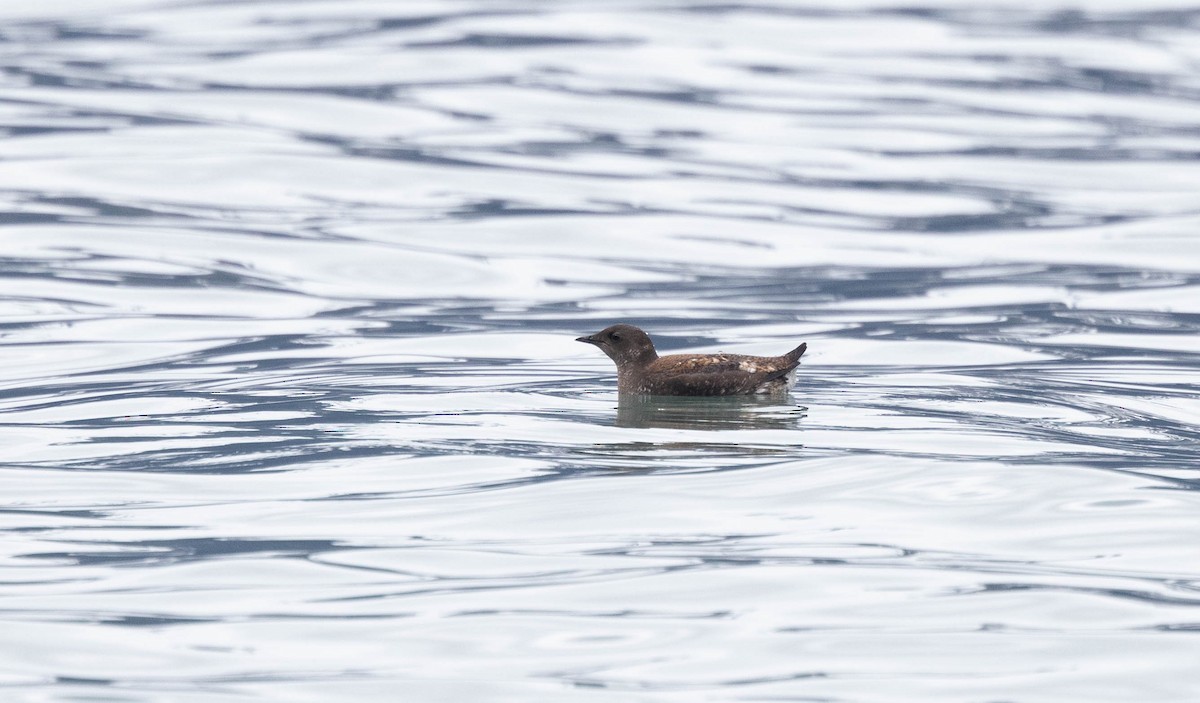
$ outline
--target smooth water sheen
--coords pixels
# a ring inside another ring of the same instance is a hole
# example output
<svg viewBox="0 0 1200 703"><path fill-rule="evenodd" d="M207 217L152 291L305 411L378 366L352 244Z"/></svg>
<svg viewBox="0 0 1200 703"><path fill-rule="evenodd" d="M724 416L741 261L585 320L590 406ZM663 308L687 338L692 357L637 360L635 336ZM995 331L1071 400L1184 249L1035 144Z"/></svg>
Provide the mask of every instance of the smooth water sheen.
<svg viewBox="0 0 1200 703"><path fill-rule="evenodd" d="M1200 7L1166 0L1085 0L1030 9L967 0L707 3L681 0L8 1L0 4L0 530L0 701L140 703L882 701L1002 703L1200 700ZM646 327L662 349L775 354L810 344L791 399L617 401L613 364L575 339L619 320Z"/></svg>

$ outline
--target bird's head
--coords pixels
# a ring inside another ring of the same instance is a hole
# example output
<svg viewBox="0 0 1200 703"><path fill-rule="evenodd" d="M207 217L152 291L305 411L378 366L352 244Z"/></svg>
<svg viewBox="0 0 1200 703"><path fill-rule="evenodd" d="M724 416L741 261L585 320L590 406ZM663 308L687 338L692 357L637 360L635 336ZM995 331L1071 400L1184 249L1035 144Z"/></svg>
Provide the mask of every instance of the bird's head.
<svg viewBox="0 0 1200 703"><path fill-rule="evenodd" d="M652 361L658 357L652 341L646 333L637 327L626 324L616 324L589 336L579 337L576 341L592 344L598 347L619 366L629 363L643 364Z"/></svg>

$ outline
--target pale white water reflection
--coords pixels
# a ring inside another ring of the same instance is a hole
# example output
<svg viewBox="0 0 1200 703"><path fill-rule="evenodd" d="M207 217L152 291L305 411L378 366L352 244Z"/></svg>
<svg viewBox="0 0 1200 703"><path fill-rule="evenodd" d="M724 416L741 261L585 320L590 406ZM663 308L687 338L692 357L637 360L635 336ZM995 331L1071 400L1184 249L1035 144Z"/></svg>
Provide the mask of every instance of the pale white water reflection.
<svg viewBox="0 0 1200 703"><path fill-rule="evenodd" d="M236 701L1194 701L1200 698L1200 496L1197 492L1200 298L1200 8L1186 2L1093 0L1033 11L967 0L913 3L479 2L74 0L0 5L0 701L12 702L232 703ZM611 362L573 339L619 319L646 327L663 349L771 353L808 341L799 388L790 400L618 401Z"/></svg>

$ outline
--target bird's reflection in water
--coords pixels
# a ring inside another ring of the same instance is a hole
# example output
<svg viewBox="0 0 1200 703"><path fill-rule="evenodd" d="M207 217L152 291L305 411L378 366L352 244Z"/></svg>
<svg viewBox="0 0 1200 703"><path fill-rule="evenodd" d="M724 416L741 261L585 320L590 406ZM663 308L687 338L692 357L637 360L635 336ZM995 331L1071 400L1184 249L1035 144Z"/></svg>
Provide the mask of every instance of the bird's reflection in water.
<svg viewBox="0 0 1200 703"><path fill-rule="evenodd" d="M795 429L804 414L804 408L789 404L779 398L747 396L711 397L634 396L620 398L615 423L617 427L710 430L753 429Z"/></svg>

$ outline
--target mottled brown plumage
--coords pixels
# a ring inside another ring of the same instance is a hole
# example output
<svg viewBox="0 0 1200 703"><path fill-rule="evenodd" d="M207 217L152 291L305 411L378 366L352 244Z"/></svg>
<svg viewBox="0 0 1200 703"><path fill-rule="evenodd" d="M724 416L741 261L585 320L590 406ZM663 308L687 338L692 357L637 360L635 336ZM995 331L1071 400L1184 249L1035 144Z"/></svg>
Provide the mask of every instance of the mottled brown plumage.
<svg viewBox="0 0 1200 703"><path fill-rule="evenodd" d="M618 391L623 394L688 396L715 396L769 393L784 393L791 387L800 358L806 350L806 344L802 344L787 354L775 357L766 357L732 354L679 354L659 357L649 336L638 327L618 323L590 336L581 337L576 340L597 346L616 363L618 372Z"/></svg>

